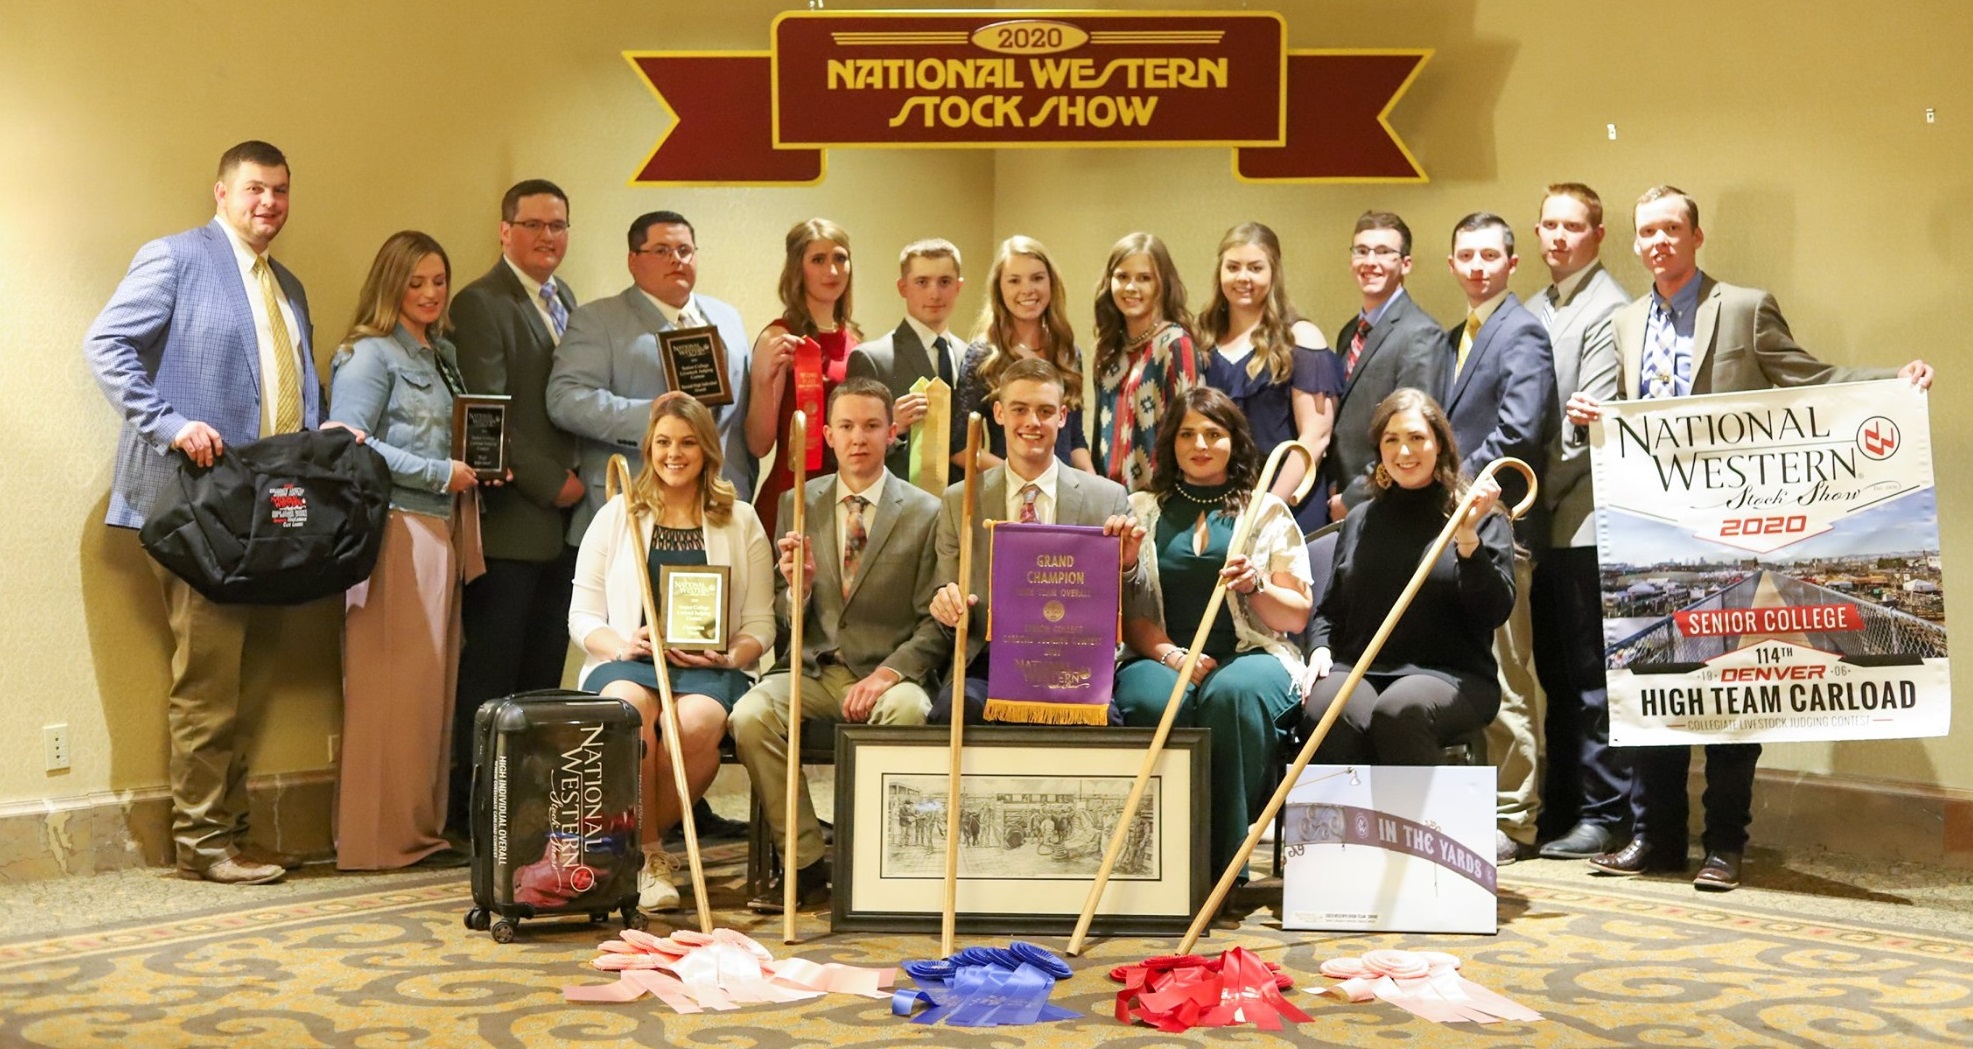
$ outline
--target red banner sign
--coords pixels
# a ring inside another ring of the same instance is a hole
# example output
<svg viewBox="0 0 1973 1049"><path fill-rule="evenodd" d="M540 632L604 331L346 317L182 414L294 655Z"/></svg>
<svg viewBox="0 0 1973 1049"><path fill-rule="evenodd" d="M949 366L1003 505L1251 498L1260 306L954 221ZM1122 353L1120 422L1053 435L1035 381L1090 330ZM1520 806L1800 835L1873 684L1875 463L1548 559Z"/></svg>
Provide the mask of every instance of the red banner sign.
<svg viewBox="0 0 1973 1049"><path fill-rule="evenodd" d="M625 54L676 119L634 180L653 184L789 184L821 181L825 148L938 148L1231 146L1236 177L1258 181L1425 181L1425 175L1384 119L1429 57L1430 51L1311 51L1287 49L1285 23L1276 13L1170 14L984 11L941 13L869 12L789 12L774 20L770 52L696 54L635 52Z"/></svg>
<svg viewBox="0 0 1973 1049"><path fill-rule="evenodd" d="M1684 637L1748 636L1862 631L1864 627L1857 605L1842 603L1805 605L1682 610L1674 613L1674 620Z"/></svg>

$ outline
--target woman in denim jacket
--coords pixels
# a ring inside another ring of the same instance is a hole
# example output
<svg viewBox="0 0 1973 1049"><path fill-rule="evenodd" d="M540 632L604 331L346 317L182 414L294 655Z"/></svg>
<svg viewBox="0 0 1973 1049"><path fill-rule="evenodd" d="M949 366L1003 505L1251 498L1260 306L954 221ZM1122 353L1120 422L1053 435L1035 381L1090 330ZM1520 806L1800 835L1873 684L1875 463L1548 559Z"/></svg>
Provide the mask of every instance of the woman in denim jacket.
<svg viewBox="0 0 1973 1049"><path fill-rule="evenodd" d="M370 578L346 594L343 745L336 806L337 863L346 870L463 865L468 859L440 835L447 810L447 771L460 635L461 584L484 570L479 550L475 471L451 455L453 398L465 390L448 340L449 260L438 243L426 234L406 230L392 235L379 250L360 295L353 327L332 359L331 420L365 431L393 474L391 509L378 563Z"/></svg>

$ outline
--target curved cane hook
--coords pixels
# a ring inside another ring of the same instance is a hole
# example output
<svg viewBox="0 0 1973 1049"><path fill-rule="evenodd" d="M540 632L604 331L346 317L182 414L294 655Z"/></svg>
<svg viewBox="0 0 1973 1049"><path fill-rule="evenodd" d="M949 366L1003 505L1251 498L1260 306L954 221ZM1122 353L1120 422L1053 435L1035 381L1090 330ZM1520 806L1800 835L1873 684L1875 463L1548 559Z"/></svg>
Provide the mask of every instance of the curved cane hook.
<svg viewBox="0 0 1973 1049"><path fill-rule="evenodd" d="M1523 518L1533 507L1539 491L1539 482L1534 471L1526 462L1514 457L1501 457L1490 462L1480 473L1475 481L1492 478L1498 471L1504 468L1512 469L1522 474L1527 481L1528 491L1520 503L1508 509L1509 516L1517 520Z"/></svg>

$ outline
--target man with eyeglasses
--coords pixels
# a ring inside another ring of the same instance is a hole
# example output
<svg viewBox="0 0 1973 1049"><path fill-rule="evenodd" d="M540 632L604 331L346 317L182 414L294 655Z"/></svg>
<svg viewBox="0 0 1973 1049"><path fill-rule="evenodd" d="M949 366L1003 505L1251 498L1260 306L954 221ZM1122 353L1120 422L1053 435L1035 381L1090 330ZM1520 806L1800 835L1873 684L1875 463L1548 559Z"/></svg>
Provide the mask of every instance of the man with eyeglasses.
<svg viewBox="0 0 1973 1049"><path fill-rule="evenodd" d="M1379 452L1368 431L1378 403L1398 388L1411 387L1436 395L1444 384L1448 364L1443 351L1443 332L1436 321L1408 297L1403 283L1411 268L1411 231L1398 214L1368 210L1357 221L1350 251L1350 268L1362 295L1362 309L1339 329L1335 351L1345 359L1346 385L1338 404L1331 443L1323 465L1331 481L1330 519L1341 520L1348 508L1368 498L1368 472L1377 462Z"/></svg>
<svg viewBox="0 0 1973 1049"><path fill-rule="evenodd" d="M1922 360L1913 360L1898 370L1832 366L1813 357L1795 342L1773 296L1764 290L1721 283L1697 267L1696 254L1705 239L1696 202L1676 186L1660 185L1646 191L1634 205L1635 250L1654 280L1650 292L1612 315L1617 399L1652 399L1900 377L1929 390L1934 369ZM1633 834L1624 848L1596 855L1587 861L1599 873L1624 876L1688 870L1688 781L1691 747L1682 746L1631 747L1635 779L1631 795ZM1763 748L1757 743L1706 744L1703 861L1692 882L1701 891L1727 891L1739 886L1751 817L1756 764ZM1601 400L1586 390L1573 394L1565 408L1569 422L1583 427L1600 418Z"/></svg>
<svg viewBox="0 0 1973 1049"><path fill-rule="evenodd" d="M508 395L507 432L511 483L480 490L481 527L487 572L465 587L462 609L464 636L458 675L448 831L468 829L474 711L486 700L528 690L554 688L561 682L569 642L567 621L576 549L567 538L570 518L587 490L576 472L578 440L549 421L545 391L555 348L568 326L577 297L556 273L569 245L569 207L565 193L551 181L530 178L513 185L502 198L499 227L501 255L486 274L464 287L452 301L453 339L466 387L474 393Z"/></svg>
<svg viewBox="0 0 1973 1049"><path fill-rule="evenodd" d="M724 343L727 378L735 403L713 407L724 455L723 475L735 486L741 499L751 500L757 464L746 445L743 423L748 405L750 342L739 314L732 306L695 291L698 259L693 226L676 211L655 211L639 216L628 228L628 265L633 283L617 295L586 304L572 313L566 335L556 349L547 391L547 409L555 424L583 439L580 474L588 489L572 518L567 540L575 545L604 501L606 465L612 454L625 454L634 474L641 466L640 441L648 427L651 401L670 389L659 359L658 332L711 325Z"/></svg>

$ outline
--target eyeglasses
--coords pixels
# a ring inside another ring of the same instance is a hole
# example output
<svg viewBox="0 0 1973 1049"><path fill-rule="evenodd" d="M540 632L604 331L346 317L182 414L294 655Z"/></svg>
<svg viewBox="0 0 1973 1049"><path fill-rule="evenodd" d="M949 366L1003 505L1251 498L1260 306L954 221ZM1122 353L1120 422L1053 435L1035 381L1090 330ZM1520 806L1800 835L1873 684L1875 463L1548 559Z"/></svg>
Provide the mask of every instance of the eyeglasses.
<svg viewBox="0 0 1973 1049"><path fill-rule="evenodd" d="M672 246L668 245L660 245L649 248L633 249L632 254L648 254L661 261L667 259L675 259L681 263L690 263L696 255L696 249L689 245Z"/></svg>
<svg viewBox="0 0 1973 1049"><path fill-rule="evenodd" d="M570 227L570 223L565 221L523 220L508 223L509 225L521 228L533 235L539 235L545 232L558 235L566 233Z"/></svg>
<svg viewBox="0 0 1973 1049"><path fill-rule="evenodd" d="M1380 260L1387 260L1400 257L1402 253L1397 249L1386 246L1365 246L1359 245L1351 247L1350 254L1353 259L1360 260L1366 260L1374 257Z"/></svg>

